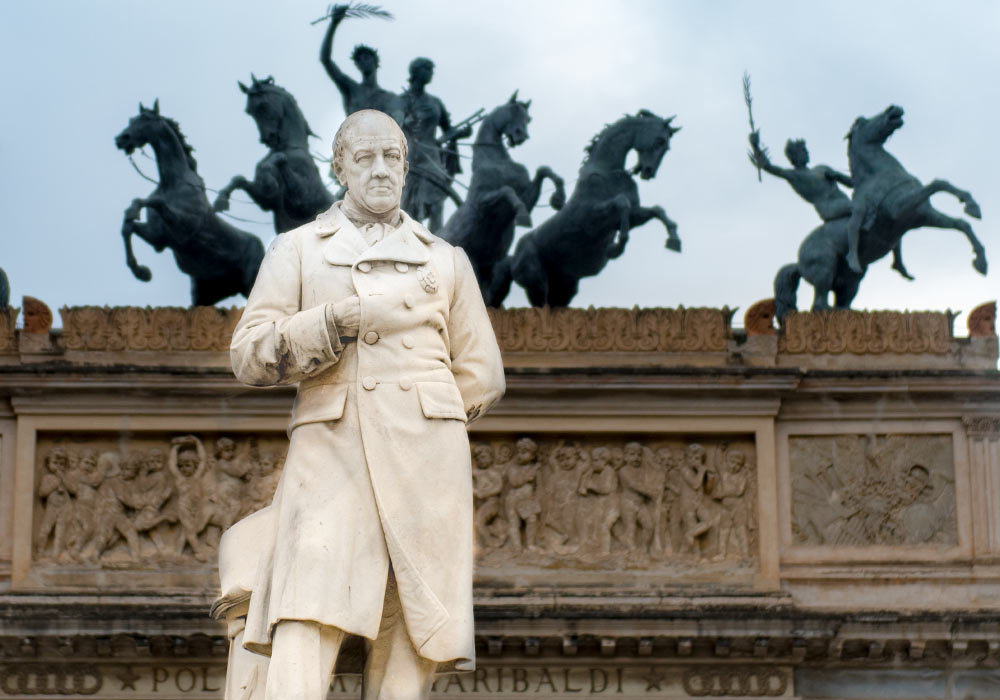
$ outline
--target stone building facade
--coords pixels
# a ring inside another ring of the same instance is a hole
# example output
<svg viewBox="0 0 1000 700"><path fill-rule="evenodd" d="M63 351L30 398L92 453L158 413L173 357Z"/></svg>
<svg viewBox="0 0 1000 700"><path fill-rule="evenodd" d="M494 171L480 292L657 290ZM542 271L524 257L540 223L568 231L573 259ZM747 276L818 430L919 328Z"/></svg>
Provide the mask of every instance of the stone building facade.
<svg viewBox="0 0 1000 700"><path fill-rule="evenodd" d="M471 427L477 556L476 597L478 671L438 678L433 693L441 697L677 697L941 698L1000 697L1000 378L991 305L971 314L968 337L954 337L951 316L942 313L846 312L793 314L781 334L772 327L773 306L765 302L750 308L738 330L728 309L491 310L507 368L508 394L494 411ZM25 329L15 330L16 310L0 318L0 698L84 697L144 699L221 698L228 644L225 627L207 616L218 587L215 553L223 529L268 502L282 470L293 389L250 390L235 382L228 365L228 343L239 309L62 308L62 330L52 331L43 307L27 299ZM330 697L358 697L361 645L345 651Z"/></svg>

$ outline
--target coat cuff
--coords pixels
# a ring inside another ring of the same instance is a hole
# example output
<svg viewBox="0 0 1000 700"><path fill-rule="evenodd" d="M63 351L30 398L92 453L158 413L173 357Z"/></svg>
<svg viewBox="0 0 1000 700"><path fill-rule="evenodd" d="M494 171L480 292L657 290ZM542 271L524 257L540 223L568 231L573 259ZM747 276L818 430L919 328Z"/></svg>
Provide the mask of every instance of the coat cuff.
<svg viewBox="0 0 1000 700"><path fill-rule="evenodd" d="M289 333L292 349L299 371L308 375L338 360L343 347L336 333L332 333L328 323L328 303L295 314L290 320Z"/></svg>

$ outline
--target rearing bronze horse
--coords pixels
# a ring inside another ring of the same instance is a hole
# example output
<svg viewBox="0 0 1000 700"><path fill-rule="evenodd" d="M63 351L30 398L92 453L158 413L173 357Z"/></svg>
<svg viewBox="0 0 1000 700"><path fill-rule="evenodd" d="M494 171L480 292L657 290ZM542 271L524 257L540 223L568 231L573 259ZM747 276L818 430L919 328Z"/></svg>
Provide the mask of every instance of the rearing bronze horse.
<svg viewBox="0 0 1000 700"><path fill-rule="evenodd" d="M619 257L624 251L631 229L656 218L667 228L666 248L679 252L681 247L676 225L660 206L645 207L640 205L638 190L632 175L637 174L644 180L655 176L672 137L680 128L671 126L672 117L664 119L647 110L641 110L635 115L627 115L600 132L586 149L587 156L580 170L577 184L565 207L519 241L511 258L507 260L513 280L525 288L532 306L567 306L575 296L581 278L598 274L610 260ZM638 164L630 171L625 171L625 158L633 149L638 153Z"/></svg>
<svg viewBox="0 0 1000 700"><path fill-rule="evenodd" d="M124 240L127 264L135 276L144 282L152 278L149 268L138 264L132 248L132 234L137 235L159 251L171 248L179 268L191 277L191 297L193 305L210 305L235 294L249 295L264 253L263 245L257 237L235 228L214 214L206 196L204 183L196 170L196 163L177 123L160 115L157 100L151 110L139 105L139 112L115 139L116 146L128 154L148 143L155 151L159 177L156 189L146 199L136 198L125 211L121 232ZM139 221L141 209L146 209L147 221Z"/></svg>

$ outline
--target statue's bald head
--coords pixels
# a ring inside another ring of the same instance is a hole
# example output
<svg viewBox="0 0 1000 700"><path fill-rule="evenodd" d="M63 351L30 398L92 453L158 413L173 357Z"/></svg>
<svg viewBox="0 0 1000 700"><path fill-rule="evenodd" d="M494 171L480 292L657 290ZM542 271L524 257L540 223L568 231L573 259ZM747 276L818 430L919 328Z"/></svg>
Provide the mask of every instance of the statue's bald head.
<svg viewBox="0 0 1000 700"><path fill-rule="evenodd" d="M348 116L341 125L336 133L333 144L333 170L338 179L342 184L346 184L343 172L343 159L348 145L365 135L378 134L383 137L391 137L398 138L404 162L407 156L407 140L402 130L395 120L389 115L377 110L366 109L355 112Z"/></svg>

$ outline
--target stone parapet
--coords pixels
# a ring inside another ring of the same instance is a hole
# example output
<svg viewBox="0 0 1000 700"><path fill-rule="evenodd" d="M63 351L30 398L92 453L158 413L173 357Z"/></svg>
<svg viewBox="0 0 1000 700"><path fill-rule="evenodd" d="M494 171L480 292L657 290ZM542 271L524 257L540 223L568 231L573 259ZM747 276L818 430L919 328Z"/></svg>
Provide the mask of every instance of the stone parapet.
<svg viewBox="0 0 1000 700"><path fill-rule="evenodd" d="M470 426L475 500L477 643L482 674L436 685L437 696L590 694L622 697L811 696L852 678L875 694L874 672L929 691L920 697L947 697L947 688L983 688L1000 659L1000 374L986 312L974 316L969 338L954 338L947 314L857 313L795 314L778 333L765 303L743 330L733 328L729 309L491 310L506 361L508 393L494 411ZM49 331L36 307L31 330L12 332L15 311L0 320L0 445L0 697L87 695L127 698L218 697L225 661L225 630L206 616L219 583L214 561L219 535L230 523L268 503L282 472L294 388L249 389L232 378L226 348L239 309L63 309L63 330ZM175 474L164 465L175 437L191 435L205 447L204 479L181 500ZM182 532L178 508L199 516L194 534ZM350 697L355 668L349 667L333 697ZM526 466L512 459L519 440L535 455Z"/></svg>

